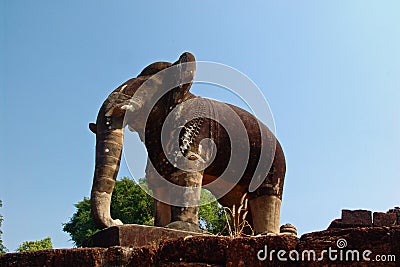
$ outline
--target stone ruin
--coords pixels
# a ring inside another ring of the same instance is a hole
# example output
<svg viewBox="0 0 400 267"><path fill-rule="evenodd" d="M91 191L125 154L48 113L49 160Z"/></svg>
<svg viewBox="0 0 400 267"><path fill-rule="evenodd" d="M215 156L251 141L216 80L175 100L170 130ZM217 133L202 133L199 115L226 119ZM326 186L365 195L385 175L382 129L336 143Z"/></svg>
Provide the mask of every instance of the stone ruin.
<svg viewBox="0 0 400 267"><path fill-rule="evenodd" d="M388 227L393 226L400 225L400 207L396 207L386 212L373 212L373 213L369 210L348 210L346 209L342 210L342 214L340 219L336 219L329 225L328 229L341 228L368 227Z"/></svg>
<svg viewBox="0 0 400 267"><path fill-rule="evenodd" d="M303 234L300 238L293 235L294 228L289 225L283 225L287 233L293 234L268 235L235 238L224 236L205 236L176 230L175 236L168 240L152 240L151 231L156 235L165 228L156 229L134 228L142 233L143 238L137 238L137 246L131 246L121 243L127 241L113 239L112 244L98 243L98 247L70 249L58 249L17 253L11 253L0 255L0 266L117 266L208 266L212 267L233 266L400 266L400 209L397 207L386 212L373 212L366 210L342 210L342 217L333 221L327 230ZM321 259L307 259L294 261L287 259L287 254L296 251L301 255L309 255L310 251L314 251L318 256L331 249L335 249L337 260L332 260L326 257ZM356 250L360 252L370 251L369 257L370 261L340 259L340 257ZM109 233L109 238L123 236L123 226L116 226L108 229ZM286 251L286 261L279 260L278 255L279 250ZM377 256L385 256L386 261L374 261ZM112 231L116 232L121 231L121 235L111 234ZM257 256L263 256L261 260Z"/></svg>

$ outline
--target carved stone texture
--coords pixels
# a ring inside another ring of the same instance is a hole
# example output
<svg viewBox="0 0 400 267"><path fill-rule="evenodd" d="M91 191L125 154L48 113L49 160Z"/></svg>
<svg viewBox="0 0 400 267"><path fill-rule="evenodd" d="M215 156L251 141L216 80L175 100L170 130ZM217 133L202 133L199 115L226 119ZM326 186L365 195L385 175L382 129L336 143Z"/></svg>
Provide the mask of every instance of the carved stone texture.
<svg viewBox="0 0 400 267"><path fill-rule="evenodd" d="M396 225L397 219L397 217L395 213L388 213L378 212L374 212L373 215L373 225L376 226L391 226Z"/></svg>
<svg viewBox="0 0 400 267"><path fill-rule="evenodd" d="M297 236L297 228L293 225L289 223L285 224L280 227L280 233L282 234L286 234L290 235Z"/></svg>
<svg viewBox="0 0 400 267"><path fill-rule="evenodd" d="M355 227L359 226L360 227L368 227L372 226L372 212L368 210L348 210L344 209L343 211L342 209L342 217L341 217L343 225L350 225Z"/></svg>
<svg viewBox="0 0 400 267"><path fill-rule="evenodd" d="M298 262L282 261L277 258L277 252L281 250L287 252L285 256L287 257L290 250L296 250L299 244L299 240L297 237L289 235L276 235L274 236L265 236L254 238L238 238L234 239L229 243L229 247L226 251L226 266L233 267L240 266L244 267L251 266L298 266ZM271 253L272 250L276 250L272 254ZM257 257L261 257L261 260Z"/></svg>
<svg viewBox="0 0 400 267"><path fill-rule="evenodd" d="M389 213L393 213L397 215L397 225L400 225L400 207L396 207L393 209L391 209L387 212Z"/></svg>
<svg viewBox="0 0 400 267"><path fill-rule="evenodd" d="M170 229L159 227L131 224L127 224L125 225L115 226L107 228L95 234L92 238L90 245L96 247L124 246L133 246L138 247L148 245L156 245L160 243L160 241L174 238L191 236L196 235L202 235L202 233L197 233L180 230Z"/></svg>
<svg viewBox="0 0 400 267"><path fill-rule="evenodd" d="M77 249L60 249L36 251L21 253L11 253L0 255L0 266L4 267L13 266L55 266L59 267L70 266L187 266L301 266L399 266L400 252L400 225L391 227L380 227L336 229L305 234L300 238L288 235L263 236L255 237L235 238L216 236L197 236L161 241L159 245L154 246L136 247L85 248ZM330 249L334 250L332 256L337 256L337 260L329 260L328 253L324 253L324 257L319 261L291 261L288 255L290 251L296 250L300 253L311 251L315 251L320 258L322 252ZM372 251L368 256L372 260L366 261L362 259L350 261L340 260L340 250L344 258L348 250L358 250L361 258L364 250ZM374 261L376 255L394 255L397 261ZM338 249L338 242L341 238L346 240L346 245ZM288 260L283 262L277 258L280 250L285 251L279 254ZM266 251L272 260L268 257L263 260L258 259L257 254L261 257L265 256Z"/></svg>
<svg viewBox="0 0 400 267"><path fill-rule="evenodd" d="M298 266L347 266L397 266L400 255L399 244L400 246L400 227L394 226L392 227L364 227L341 229L333 229L305 234L300 238L300 242L297 249L300 253L306 250L314 250L319 256L325 250L337 250L331 255L338 258L331 261L326 252L324 259L320 261L307 261L301 262ZM395 263L392 258L391 261L381 262L375 261L376 255L395 255ZM349 260L346 261L346 252L356 250L359 252L359 261L355 260L351 260L351 254L347 254ZM365 250L370 250L372 254L366 255L369 261L364 260L362 255ZM340 262L340 251L344 253Z"/></svg>
<svg viewBox="0 0 400 267"><path fill-rule="evenodd" d="M341 219L334 219L330 224L327 229L327 230L332 229L343 228L343 224Z"/></svg>

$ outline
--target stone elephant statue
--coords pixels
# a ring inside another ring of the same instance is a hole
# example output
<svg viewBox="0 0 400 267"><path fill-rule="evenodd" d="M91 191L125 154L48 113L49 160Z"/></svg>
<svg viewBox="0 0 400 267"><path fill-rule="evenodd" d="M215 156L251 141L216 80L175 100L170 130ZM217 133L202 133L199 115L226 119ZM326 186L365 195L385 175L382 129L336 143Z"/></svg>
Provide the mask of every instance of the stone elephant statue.
<svg viewBox="0 0 400 267"><path fill-rule="evenodd" d="M121 220L110 218L110 201L120 164L123 142L124 128L127 124L130 129L137 132L144 143L148 153L148 162L146 170L146 178L153 193L155 204L155 225L193 231L198 230L198 206L200 195L200 189L203 185L214 194L219 196L218 202L225 207L239 206L243 196L248 199L249 211L245 219L250 225L256 234L279 233L281 200L286 168L284 155L281 146L271 131L250 113L238 107L217 101L196 96L189 92L196 70L196 62L193 55L186 51L175 63L157 62L149 65L136 77L125 82L110 94L99 110L96 123L90 123L89 127L96 135L96 162L91 197L92 214L99 229L122 224ZM259 164L264 165L265 171L256 177L260 185L250 193L249 186ZM239 159L236 164L230 164L231 159L240 158L241 154L247 155L246 160ZM242 137L239 133L238 119L242 127ZM241 165L242 170L237 170L236 165ZM242 152L247 145L248 153ZM170 121L169 126L165 127L166 121ZM190 118L182 120L185 116Z"/></svg>

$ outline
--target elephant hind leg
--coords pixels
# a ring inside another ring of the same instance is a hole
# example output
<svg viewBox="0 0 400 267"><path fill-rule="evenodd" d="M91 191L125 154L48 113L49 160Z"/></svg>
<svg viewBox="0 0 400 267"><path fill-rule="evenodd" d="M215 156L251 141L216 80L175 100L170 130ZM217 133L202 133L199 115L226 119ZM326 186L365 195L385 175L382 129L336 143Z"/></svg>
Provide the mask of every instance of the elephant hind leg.
<svg viewBox="0 0 400 267"><path fill-rule="evenodd" d="M255 234L262 234L273 233L278 234L280 231L280 212L282 195L283 183L283 178L278 178L277 172L271 171L273 172L269 173L263 184L253 192L249 194L249 202L253 220Z"/></svg>
<svg viewBox="0 0 400 267"><path fill-rule="evenodd" d="M158 189L153 189L154 205L154 225L162 227L165 226L171 222L171 206L168 204L161 201L159 200L163 199L167 199L168 195L167 188L156 188Z"/></svg>
<svg viewBox="0 0 400 267"><path fill-rule="evenodd" d="M243 196L246 192L241 186L236 186L226 195L217 201L222 205L228 207L231 218L231 223L230 223L232 234L236 235L239 234L256 234L279 233L280 223L280 214L281 200L278 195L269 192L265 192L264 188L261 188L251 193L247 193L248 205L247 210L249 211L246 216L243 216L245 211L243 208L239 214L238 208L244 204ZM233 217L233 210L235 210L235 217Z"/></svg>
<svg viewBox="0 0 400 267"><path fill-rule="evenodd" d="M280 214L281 200L278 196L274 195L263 195L250 198L249 202L252 216L253 224L253 229L255 234L262 234L273 233L278 234L280 226Z"/></svg>
<svg viewBox="0 0 400 267"><path fill-rule="evenodd" d="M259 188L258 188L253 192L249 193L249 202L252 213L255 234L275 233L276 234L280 233L280 212L283 189L286 168L284 156L282 149L279 143L277 142L274 161L266 178Z"/></svg>
<svg viewBox="0 0 400 267"><path fill-rule="evenodd" d="M149 187L153 191L154 207L154 225L162 227L165 226L171 222L171 206L165 202L170 202L170 194L169 189L167 184L162 182L164 180L160 180L157 172L154 168L152 164L148 161L146 168L146 177Z"/></svg>

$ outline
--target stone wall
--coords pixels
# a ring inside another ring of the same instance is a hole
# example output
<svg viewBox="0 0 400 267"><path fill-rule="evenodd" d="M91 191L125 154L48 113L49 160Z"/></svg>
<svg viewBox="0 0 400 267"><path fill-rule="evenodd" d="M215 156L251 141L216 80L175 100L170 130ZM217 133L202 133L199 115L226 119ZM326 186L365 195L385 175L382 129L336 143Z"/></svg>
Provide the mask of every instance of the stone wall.
<svg viewBox="0 0 400 267"><path fill-rule="evenodd" d="M122 247L67 249L59 249L20 253L11 253L0 256L0 266L121 266L333 266L400 266L400 226L380 227L339 228L305 234L300 238L288 235L236 238L212 236L194 236L163 241L156 245L136 248ZM352 260L346 260L346 253L350 256L356 249L359 253L360 261ZM327 251L334 252L337 258L335 261L328 257ZM366 251L372 251L367 255L370 261L362 260L362 254ZM375 261L377 255L385 256L386 262ZM294 259L298 253L299 261L291 261L289 255ZM313 250L316 254L316 259L312 261L312 254ZM279 260L278 253L281 259L287 259L287 261ZM311 260L307 260L310 254ZM397 260L397 264L393 257Z"/></svg>
<svg viewBox="0 0 400 267"><path fill-rule="evenodd" d="M372 212L368 210L342 210L341 219L335 219L330 225L327 229L336 228L342 228L365 227L379 227L400 225L400 208L398 207L393 208L395 209L391 209L387 212Z"/></svg>

